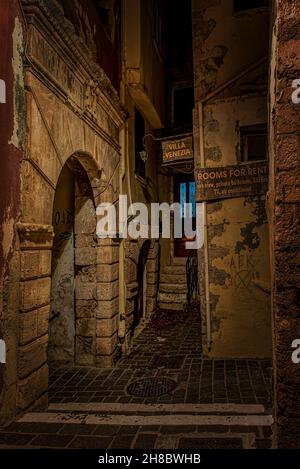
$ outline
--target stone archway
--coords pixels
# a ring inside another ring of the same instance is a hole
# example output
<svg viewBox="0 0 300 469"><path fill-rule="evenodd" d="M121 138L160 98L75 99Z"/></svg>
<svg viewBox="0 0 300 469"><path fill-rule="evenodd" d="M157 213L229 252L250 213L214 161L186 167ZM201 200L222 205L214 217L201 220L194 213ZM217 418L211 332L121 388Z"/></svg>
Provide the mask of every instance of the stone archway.
<svg viewBox="0 0 300 469"><path fill-rule="evenodd" d="M139 325L141 321L145 320L147 312L147 280L148 282L147 273L147 262L151 243L148 239L143 245L140 251L137 266L137 277L138 289L135 303L133 325L134 331Z"/></svg>
<svg viewBox="0 0 300 469"><path fill-rule="evenodd" d="M75 291L73 320L74 328L74 361L81 365L110 366L114 364L117 347L118 312L118 244L112 240L97 240L95 233L96 222L95 207L105 193L108 198L105 182L95 160L88 153L79 151L71 156L63 167L66 167L74 179L74 219L71 224L74 235L74 287ZM17 396L17 405L20 410L25 409L32 405L45 407L47 402L48 371L49 320L51 316L51 261L55 231L52 224L30 223L18 223L21 266L20 299L20 335L18 347ZM44 207L43 219L52 221L55 202L55 194L59 186L59 175L52 192L40 193L40 198L49 197L47 206ZM23 176L26 182L28 166L27 162ZM24 191L23 197L30 196L29 192ZM24 200L25 205L29 206L29 200ZM33 216L39 216L33 212Z"/></svg>
<svg viewBox="0 0 300 469"><path fill-rule="evenodd" d="M98 243L95 236L96 228L96 215L94 197L88 176L81 162L81 158L73 156L67 161L62 170L59 177L55 194L53 210L53 222L54 236L52 252L51 287L51 311L49 321L48 363L54 361L74 363L81 365L96 365L96 312L98 304L96 292L96 277L97 267L96 256L86 256L86 250L97 250Z"/></svg>
<svg viewBox="0 0 300 469"><path fill-rule="evenodd" d="M127 240L126 245L125 265L126 277L126 289L127 293L126 302L126 328L129 335L129 340L140 332L150 319L152 315L156 310L157 304L158 281L159 271L159 243L155 240L146 240L141 238L137 240ZM146 276L146 285L144 285L144 296L143 315L138 314L139 304L139 293L142 293L139 283L141 284L144 282L139 282L139 277L141 274L141 267ZM137 314L141 316L137 321Z"/></svg>
<svg viewBox="0 0 300 469"><path fill-rule="evenodd" d="M26 137L22 143L22 161L20 156L20 201L15 193L20 209L14 233L16 241L11 278L12 290L7 317L9 344L9 358L6 365L5 378L5 391L1 402L6 414L11 416L16 413L33 407L45 408L47 404L48 378L48 362L47 358L51 287L51 261L54 232L52 223L54 199L60 172L71 155L84 169L91 187L95 207L102 201L116 204L119 196L119 170L120 153L119 130L126 117L117 93L108 78L70 26L61 9L51 9L47 2L24 2L24 15L31 22L26 35L29 61L24 68L21 55L18 67L20 80L18 92L24 104L14 131L16 136L18 125ZM86 282L90 274L85 263L76 277L76 290L84 297L80 298L83 320L79 326L84 338L89 325L85 320L92 308L95 315L95 337L93 341L93 359L96 366L112 366L117 349L119 261L119 244L111 240L95 241L95 246L85 245L82 237L82 244L75 244L75 259L89 259L95 270L93 282Z"/></svg>

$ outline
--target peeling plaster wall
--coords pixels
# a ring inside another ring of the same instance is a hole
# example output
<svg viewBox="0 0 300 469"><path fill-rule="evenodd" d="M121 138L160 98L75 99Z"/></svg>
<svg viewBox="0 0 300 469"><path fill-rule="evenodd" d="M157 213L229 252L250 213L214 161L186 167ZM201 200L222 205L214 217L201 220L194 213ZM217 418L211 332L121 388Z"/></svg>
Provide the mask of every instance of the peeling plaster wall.
<svg viewBox="0 0 300 469"><path fill-rule="evenodd" d="M291 346L293 341L300 338L300 192L299 188L300 174L300 154L299 119L300 105L292 102L292 80L300 78L300 5L298 0L278 0L274 1L271 73L270 96L270 166L269 205L272 224L271 239L272 295L274 363L275 401L274 407L278 448L291 449L300 449L300 364L292 363L292 354L294 350Z"/></svg>
<svg viewBox="0 0 300 469"><path fill-rule="evenodd" d="M196 101L211 92L217 87L225 83L251 64L267 54L269 40L268 23L269 13L265 9L245 12L233 16L233 1L227 0L192 0L193 12L193 22L194 36L193 40L194 56L195 90Z"/></svg>
<svg viewBox="0 0 300 469"><path fill-rule="evenodd" d="M5 340L7 349L6 364L0 364L0 421L5 420L15 407L16 395L18 326L16 314L16 305L18 304L19 256L14 250L17 244L15 226L19 214L20 202L19 190L20 186L20 163L24 142L25 116L22 60L21 59L23 48L23 34L19 6L17 0L2 0L0 4L0 43L4 46L1 54L0 69L0 78L6 82L6 104L0 104L0 146L1 150L0 167L0 300L0 338Z"/></svg>
<svg viewBox="0 0 300 469"><path fill-rule="evenodd" d="M207 208L208 213L209 267L209 277L211 301L212 327L212 342L211 355L216 356L269 356L271 352L271 330L270 295L256 286L261 282L265 285L270 283L268 245L268 227L264 196L260 198L250 197L225 200L216 203L209 202ZM240 97L217 101L205 107L204 116L206 166L223 166L237 164L239 153L239 137L237 129L237 122L242 126L267 122L266 97ZM211 153L206 149L213 149L220 157L211 161Z"/></svg>
<svg viewBox="0 0 300 469"><path fill-rule="evenodd" d="M153 36L154 9L155 1L127 0L124 10L124 21L126 25L123 32L124 55L123 82L123 104L129 114L126 123L126 144L124 149L126 161L125 166L126 170L121 193L128 195L128 205L137 202L143 203L148 207L148 211L150 215L150 203L158 201L159 186L157 173L161 145L148 135L156 136L156 128L160 126L164 118L164 65L159 55ZM137 307L138 292L141 285L137 273L138 261L141 250L146 240L141 238L137 240L126 239L124 243L125 285L121 287L125 289L126 329L126 339L122 346L123 351L128 351L133 333L134 312ZM159 261L159 242L152 239L146 262L146 279L147 283L146 292L146 314L140 325L148 321L156 309ZM148 156L145 166L145 180L136 174L135 161L135 108L143 115L145 123L145 147ZM162 2L157 2L158 6L163 10ZM134 93L135 89L141 93Z"/></svg>
<svg viewBox="0 0 300 469"><path fill-rule="evenodd" d="M204 350L207 355L217 357L266 357L271 355L271 328L270 295L260 285L270 286L268 226L264 195L260 197L237 198L207 202L209 291L211 316L211 344L207 342L205 274L203 269L204 253L203 248L199 253L200 291L201 299L202 329ZM220 85L224 85L224 89L213 96L203 105L204 157L206 167L222 166L240 164L240 146L239 127L267 123L266 66L260 63L250 72L232 81L226 87L226 82L232 79L268 52L268 13L264 11L233 16L232 11L232 2L224 1L193 0L193 36L195 87L196 102L202 101L209 94L215 92ZM199 122L197 112L194 118L195 150L195 167L201 168L199 145Z"/></svg>
<svg viewBox="0 0 300 469"><path fill-rule="evenodd" d="M47 405L48 377L47 353L50 310L53 201L60 172L66 161L75 160L80 174L88 178L92 195L88 205L78 198L78 236L75 242L76 267L79 266L77 291L78 313L76 324L81 341L76 350L83 364L110 366L114 363L117 345L118 285L118 245L111 240L101 240L101 245L95 237L95 206L101 201L116 203L119 193L119 128L125 116L117 94L105 72L92 60L92 52L80 40L54 0L40 2L22 1L25 16L30 15L30 26L27 31L27 52L31 57L23 77L23 67L25 39L22 35L18 1L0 1L0 40L5 46L3 60L0 64L0 77L7 83L7 103L1 106L0 144L2 152L0 177L1 181L1 288L0 338L7 340L7 364L0 367L0 421L8 421L17 413L29 409L45 409ZM94 218L92 227L87 223L85 210L92 211ZM92 310L94 317L91 323L86 319ZM91 342L88 328L92 328L93 339Z"/></svg>
<svg viewBox="0 0 300 469"><path fill-rule="evenodd" d="M112 0L95 2L92 0L58 0L64 10L65 16L71 21L75 28L76 33L86 45L94 53L94 59L105 72L110 79L117 92L119 88L120 72L120 47L121 21L121 0ZM102 6L107 13L106 17L107 19L106 24L100 20L98 12L95 5L97 3Z"/></svg>
<svg viewBox="0 0 300 469"><path fill-rule="evenodd" d="M49 334L48 357L49 361L57 361L74 362L75 336L74 278L74 179L70 170L66 167L64 167L60 176L55 196L53 215L54 236L52 254L52 274L51 297L51 316L52 320L49 324Z"/></svg>

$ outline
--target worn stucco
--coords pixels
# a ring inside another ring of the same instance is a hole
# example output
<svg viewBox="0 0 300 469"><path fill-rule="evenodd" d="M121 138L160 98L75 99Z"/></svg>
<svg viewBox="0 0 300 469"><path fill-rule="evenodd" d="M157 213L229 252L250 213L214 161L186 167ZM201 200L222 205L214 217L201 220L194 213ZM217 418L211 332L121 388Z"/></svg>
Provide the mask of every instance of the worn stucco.
<svg viewBox="0 0 300 469"><path fill-rule="evenodd" d="M203 264L205 258L203 248L199 255L199 262L203 342L205 354L212 357L265 357L271 355L271 323L270 302L269 234L264 195L207 202L208 276L206 280ZM199 113L202 112L203 134L204 166L211 167L241 164L240 139L240 127L267 123L267 67L261 59L267 54L267 44L262 38L268 36L268 15L266 11L237 15L233 15L232 2L194 0L193 5L193 35L196 111L194 116L195 136L195 168L202 167L198 139L201 134L199 127ZM209 300L211 336L207 337L207 302Z"/></svg>
<svg viewBox="0 0 300 469"><path fill-rule="evenodd" d="M60 176L56 192L53 210L53 219L54 235L52 255L52 273L51 296L51 312L49 326L49 334L48 357L49 361L59 361L74 362L75 337L74 270L74 189L74 179L70 170L64 166Z"/></svg>
<svg viewBox="0 0 300 469"><path fill-rule="evenodd" d="M286 1L278 0L274 2L274 20L272 34L272 50L270 94L270 164L269 211L271 223L271 242L272 294L274 369L274 411L276 427L276 442L279 448L300 448L300 402L299 398L300 380L300 364L292 361L293 341L300 338L300 231L300 193L299 189L300 171L299 104L292 102L292 81L300 76L299 52L300 48L300 3L296 0Z"/></svg>
<svg viewBox="0 0 300 469"><path fill-rule="evenodd" d="M0 167L0 227L0 338L6 341L6 364L0 364L0 421L5 420L14 410L16 403L17 359L18 325L16 308L18 304L19 296L18 282L19 278L19 257L17 251L17 240L15 228L15 224L18 219L20 207L20 161L24 144L25 113L24 104L23 69L22 63L23 37L22 25L18 2L5 0L0 5L0 42L5 45L2 51L2 59L0 65L0 77L6 84L6 102L0 104L0 144L1 150Z"/></svg>

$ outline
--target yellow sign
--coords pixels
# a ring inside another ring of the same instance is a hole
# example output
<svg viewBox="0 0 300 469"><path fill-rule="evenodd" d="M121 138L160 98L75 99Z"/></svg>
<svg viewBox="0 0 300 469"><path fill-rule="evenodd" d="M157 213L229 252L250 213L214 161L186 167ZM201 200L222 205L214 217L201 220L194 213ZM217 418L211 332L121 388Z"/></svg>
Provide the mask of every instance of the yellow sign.
<svg viewBox="0 0 300 469"><path fill-rule="evenodd" d="M192 136L183 139L177 140L167 140L162 143L162 160L163 164L167 164L177 162L193 159L193 141Z"/></svg>
<svg viewBox="0 0 300 469"><path fill-rule="evenodd" d="M202 201L236 197L245 197L250 195L254 195L266 193L268 189L268 161L263 162L256 162L245 164L225 167L203 168L195 170L195 177L197 189L197 200Z"/></svg>

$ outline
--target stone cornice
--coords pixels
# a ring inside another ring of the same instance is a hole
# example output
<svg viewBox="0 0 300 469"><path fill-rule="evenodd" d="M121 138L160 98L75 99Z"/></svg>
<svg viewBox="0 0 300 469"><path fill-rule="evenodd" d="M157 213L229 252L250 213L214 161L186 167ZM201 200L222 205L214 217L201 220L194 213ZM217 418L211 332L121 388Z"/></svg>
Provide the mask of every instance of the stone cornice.
<svg viewBox="0 0 300 469"><path fill-rule="evenodd" d="M28 35L28 48L27 53L29 61L29 65L36 67L40 65L32 55L32 37L34 29L41 33L43 38L63 60L68 68L73 71L75 76L83 87L82 106L88 115L95 121L97 121L95 103L99 103L103 109L107 112L114 124L119 127L126 118L126 113L120 103L119 97L111 82L105 73L95 61L92 51L86 46L82 40L76 33L73 25L64 15L63 9L56 0L22 0L24 11L29 28ZM89 99L88 94L93 96Z"/></svg>

